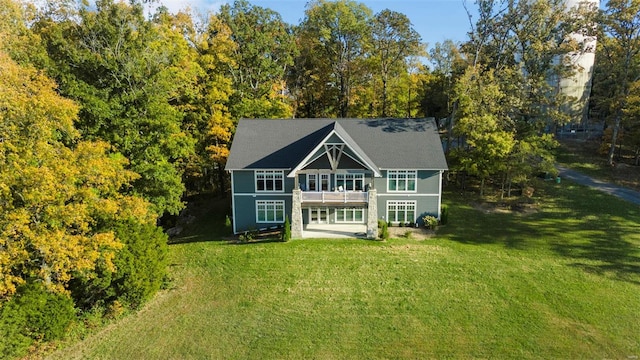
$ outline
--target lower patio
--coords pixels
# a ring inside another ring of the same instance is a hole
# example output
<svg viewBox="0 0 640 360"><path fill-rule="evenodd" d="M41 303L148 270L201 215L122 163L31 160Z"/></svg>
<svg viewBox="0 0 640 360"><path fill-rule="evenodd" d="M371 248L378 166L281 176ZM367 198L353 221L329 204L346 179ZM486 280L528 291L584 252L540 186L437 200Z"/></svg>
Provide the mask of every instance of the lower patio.
<svg viewBox="0 0 640 360"><path fill-rule="evenodd" d="M302 238L367 238L367 226L364 224L306 224L303 229Z"/></svg>

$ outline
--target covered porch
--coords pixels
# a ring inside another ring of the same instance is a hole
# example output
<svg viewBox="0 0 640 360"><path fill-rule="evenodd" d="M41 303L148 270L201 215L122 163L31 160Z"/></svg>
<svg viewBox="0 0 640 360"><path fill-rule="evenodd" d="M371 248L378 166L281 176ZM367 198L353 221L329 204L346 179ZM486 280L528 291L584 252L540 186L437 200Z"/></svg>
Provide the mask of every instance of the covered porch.
<svg viewBox="0 0 640 360"><path fill-rule="evenodd" d="M377 219L377 193L375 189L370 189L367 193L367 213L362 224L336 223L331 224L325 223L315 223L310 220L308 225L303 221L302 192L300 189L293 189L292 194L292 213L291 224L292 238L322 238L333 237L352 238L361 236L365 238L374 239L378 238ZM326 212L322 220L319 214L316 218L319 222L325 222L324 220L328 218ZM355 214L353 219L348 219L352 222L355 218Z"/></svg>

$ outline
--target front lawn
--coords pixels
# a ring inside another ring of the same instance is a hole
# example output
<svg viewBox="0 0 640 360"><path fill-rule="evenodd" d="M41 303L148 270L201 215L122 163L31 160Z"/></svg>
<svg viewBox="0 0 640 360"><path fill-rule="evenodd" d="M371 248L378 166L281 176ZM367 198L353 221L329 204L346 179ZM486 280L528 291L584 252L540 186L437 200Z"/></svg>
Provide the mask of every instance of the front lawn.
<svg viewBox="0 0 640 360"><path fill-rule="evenodd" d="M52 358L100 358L139 359L143 358L270 359L475 358L634 358L640 356L640 208L565 181L561 185L546 183L547 189L537 189L537 211L528 214L480 211L469 205L469 200L450 191L444 198L450 209L449 225L439 229L437 237L428 240L394 239L384 242L360 240L296 240L286 243L257 243L232 245L225 241L203 241L171 245L172 288L161 293L139 313L125 317L91 337L54 354Z"/></svg>

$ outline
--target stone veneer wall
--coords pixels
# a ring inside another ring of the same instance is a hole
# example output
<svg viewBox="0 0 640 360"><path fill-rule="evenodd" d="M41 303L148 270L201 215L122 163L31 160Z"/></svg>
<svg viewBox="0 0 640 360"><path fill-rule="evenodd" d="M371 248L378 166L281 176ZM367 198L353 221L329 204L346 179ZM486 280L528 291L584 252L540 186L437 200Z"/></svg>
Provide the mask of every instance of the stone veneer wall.
<svg viewBox="0 0 640 360"><path fill-rule="evenodd" d="M377 203L377 191L374 189L369 189L368 194L368 206L367 229L367 238L372 239L378 239L378 221L377 214L378 216Z"/></svg>
<svg viewBox="0 0 640 360"><path fill-rule="evenodd" d="M302 204L302 193L301 189L294 189L292 192L292 198L291 221L291 238L296 239L302 238L303 232L303 224L301 202Z"/></svg>

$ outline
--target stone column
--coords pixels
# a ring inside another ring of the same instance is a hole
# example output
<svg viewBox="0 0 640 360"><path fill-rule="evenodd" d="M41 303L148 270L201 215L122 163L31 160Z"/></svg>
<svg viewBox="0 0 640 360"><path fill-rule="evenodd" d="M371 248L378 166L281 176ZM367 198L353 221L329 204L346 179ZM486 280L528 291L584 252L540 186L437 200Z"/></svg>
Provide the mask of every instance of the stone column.
<svg viewBox="0 0 640 360"><path fill-rule="evenodd" d="M292 195L292 200L291 223L291 239L298 239L302 238L303 232L302 209L301 205L302 199L302 192L299 188L293 190Z"/></svg>
<svg viewBox="0 0 640 360"><path fill-rule="evenodd" d="M377 190L370 188L368 192L368 206L367 229L367 239L378 239L378 222L377 199Z"/></svg>

